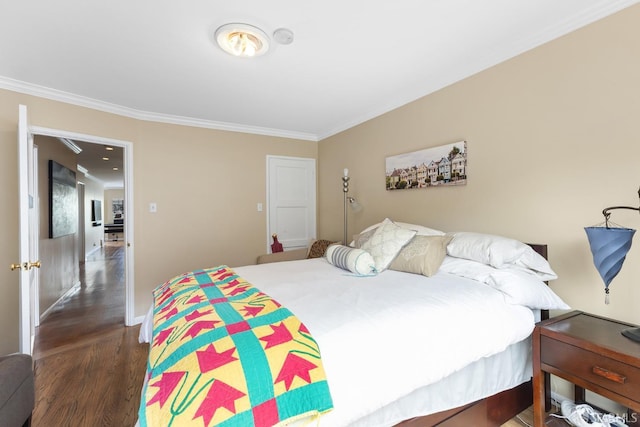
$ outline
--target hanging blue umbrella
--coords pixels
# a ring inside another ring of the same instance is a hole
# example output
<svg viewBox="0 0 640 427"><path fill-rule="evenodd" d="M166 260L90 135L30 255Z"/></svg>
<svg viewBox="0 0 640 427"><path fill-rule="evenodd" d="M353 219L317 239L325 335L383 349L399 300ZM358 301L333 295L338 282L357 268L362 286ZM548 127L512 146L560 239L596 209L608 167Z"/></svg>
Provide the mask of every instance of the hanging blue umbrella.
<svg viewBox="0 0 640 427"><path fill-rule="evenodd" d="M605 303L609 304L609 285L619 272L625 260L626 255L631 246L633 236L636 230L627 228L609 227L584 227L589 241L594 263L605 284Z"/></svg>

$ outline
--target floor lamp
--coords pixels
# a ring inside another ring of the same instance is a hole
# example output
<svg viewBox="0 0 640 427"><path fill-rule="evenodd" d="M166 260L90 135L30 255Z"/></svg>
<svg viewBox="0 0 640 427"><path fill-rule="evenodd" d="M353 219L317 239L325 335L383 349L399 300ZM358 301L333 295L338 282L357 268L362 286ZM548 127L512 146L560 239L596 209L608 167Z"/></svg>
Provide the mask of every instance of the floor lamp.
<svg viewBox="0 0 640 427"><path fill-rule="evenodd" d="M354 197L348 196L349 186L349 182L350 178L348 175L349 170L345 167L344 172L342 177L343 185L344 211L344 235L343 239L344 245L348 245L347 241L348 231L348 210L350 206L355 212L361 211L362 207Z"/></svg>
<svg viewBox="0 0 640 427"><path fill-rule="evenodd" d="M344 209L344 230L343 244L347 246L347 210L348 200L349 182L350 178L348 175L349 170L346 167L343 172L344 172L343 177L342 175L343 187Z"/></svg>

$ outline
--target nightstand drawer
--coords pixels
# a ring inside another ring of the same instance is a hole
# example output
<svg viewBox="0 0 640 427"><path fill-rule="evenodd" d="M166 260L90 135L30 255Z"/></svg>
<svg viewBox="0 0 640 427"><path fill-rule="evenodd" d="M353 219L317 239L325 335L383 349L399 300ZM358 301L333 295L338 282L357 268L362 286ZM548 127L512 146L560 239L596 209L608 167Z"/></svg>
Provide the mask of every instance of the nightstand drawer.
<svg viewBox="0 0 640 427"><path fill-rule="evenodd" d="M636 401L640 401L640 369L575 346L543 336L541 340L541 363L552 366L560 370L624 396Z"/></svg>

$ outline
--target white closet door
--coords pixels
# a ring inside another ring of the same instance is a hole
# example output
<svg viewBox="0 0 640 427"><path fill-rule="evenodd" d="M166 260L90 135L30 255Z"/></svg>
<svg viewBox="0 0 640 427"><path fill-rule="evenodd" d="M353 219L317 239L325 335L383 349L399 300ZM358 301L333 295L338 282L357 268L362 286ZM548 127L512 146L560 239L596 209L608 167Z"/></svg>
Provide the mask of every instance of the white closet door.
<svg viewBox="0 0 640 427"><path fill-rule="evenodd" d="M267 233L267 248L269 253L273 233L277 235L285 250L307 247L310 240L316 238L316 159L272 156L267 156L267 196L268 202Z"/></svg>

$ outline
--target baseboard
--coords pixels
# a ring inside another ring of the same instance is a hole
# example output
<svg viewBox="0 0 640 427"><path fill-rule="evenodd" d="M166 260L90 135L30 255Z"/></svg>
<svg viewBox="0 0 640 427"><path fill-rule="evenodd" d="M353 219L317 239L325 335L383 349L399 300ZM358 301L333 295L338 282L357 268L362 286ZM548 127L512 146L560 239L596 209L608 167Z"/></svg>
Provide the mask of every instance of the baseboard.
<svg viewBox="0 0 640 427"><path fill-rule="evenodd" d="M102 248L98 246L97 246L92 249L92 250L85 254L85 263L88 260L89 256L90 256L95 252L100 250Z"/></svg>
<svg viewBox="0 0 640 427"><path fill-rule="evenodd" d="M40 324L48 316L55 307L57 305L65 299L70 297L75 293L79 291L81 285L81 281L77 281L72 287L49 307L40 315Z"/></svg>

